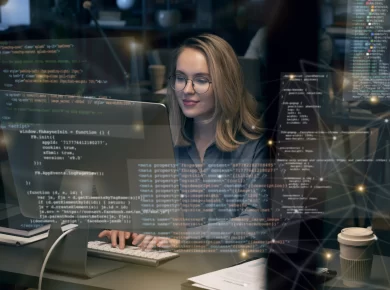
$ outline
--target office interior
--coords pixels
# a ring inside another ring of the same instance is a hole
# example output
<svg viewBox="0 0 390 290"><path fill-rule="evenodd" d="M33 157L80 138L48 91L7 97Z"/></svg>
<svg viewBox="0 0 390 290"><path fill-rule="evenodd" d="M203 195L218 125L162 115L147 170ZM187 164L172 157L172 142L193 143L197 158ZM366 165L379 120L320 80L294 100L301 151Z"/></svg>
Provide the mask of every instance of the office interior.
<svg viewBox="0 0 390 290"><path fill-rule="evenodd" d="M326 144L329 155L335 160L324 179L333 186L323 194L323 214L303 222L299 238L310 242L301 244L296 254L273 254L269 275L271 289L288 289L293 283L299 289L306 289L316 283L312 273L302 273L302 268L318 265L333 267L339 254L337 235L344 227L371 227L378 238L375 254L378 258L374 272L380 272L382 276L378 287L373 281L372 289L390 289L390 282L386 275L390 260L390 203L388 182L390 157L387 149L389 145L383 136L388 134L388 101L372 94L357 100L345 100L345 94L349 88L352 70L348 60L353 51L348 50L353 20L353 0L120 0L83 1L79 0L0 0L0 43L38 43L43 40L63 40L85 43L86 53L99 60L101 76L110 82L95 92L93 87L79 92L70 87L68 91L59 91L57 86L35 85L36 93L45 93L79 95L164 104L167 82L159 90L154 90L148 69L149 65L162 65L166 66L165 79L169 77L172 53L186 38L205 33L215 34L223 38L232 46L240 61L242 67L246 85L258 103L258 111L262 118L267 139L273 140L277 129L282 73L299 74L304 66L307 73L325 73L329 75L329 81L323 91L321 103L324 109L319 111L322 127L339 133ZM22 274L14 273L1 266L0 273L0 289L19 289L36 288L36 279L27 279ZM169 289L159 287L158 277L169 272L172 278L165 278L165 283L175 289L184 289L182 274L175 276L170 272L192 266L178 263L177 269L167 263L167 268L153 269L156 289ZM99 289L79 284L78 280L68 280L50 276L46 281L55 289ZM258 59L246 55L252 40L261 28L266 32L262 40L263 54ZM196 275L222 268L212 259L196 259ZM0 182L1 198L17 205L17 194L9 194L5 185ZM8 159L5 143L0 143L0 162L5 163ZM314 289L339 289L333 284L324 283ZM322 59L324 34L329 42L325 43L328 60ZM147 270L138 268L128 270L147 277ZM121 279L121 272L116 272L111 279ZM1 245L0 252L6 252L9 245ZM383 22L385 26L390 25L387 14ZM389 5L388 1L376 1L381 5ZM375 157L385 161L379 165L375 161ZM0 82L0 90L9 90ZM185 275L196 276L189 269ZM108 45L114 46L114 57ZM273 285L271 280L278 280L282 282ZM286 271L286 277L276 274ZM2 278L11 274L12 280ZM99 49L90 44L95 41ZM35 247L34 243L23 247ZM86 9L85 2L92 5ZM33 262L31 268L40 264ZM373 1L367 5L378 5Z"/></svg>

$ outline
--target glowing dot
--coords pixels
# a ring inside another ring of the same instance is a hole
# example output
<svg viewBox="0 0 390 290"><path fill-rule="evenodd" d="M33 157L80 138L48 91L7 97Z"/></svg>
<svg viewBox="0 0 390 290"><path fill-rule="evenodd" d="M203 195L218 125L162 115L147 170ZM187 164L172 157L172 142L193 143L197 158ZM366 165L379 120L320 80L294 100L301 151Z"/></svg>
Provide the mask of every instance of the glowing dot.
<svg viewBox="0 0 390 290"><path fill-rule="evenodd" d="M291 74L290 76L289 74L289 79L291 80L295 78L295 76Z"/></svg>
<svg viewBox="0 0 390 290"><path fill-rule="evenodd" d="M137 47L137 43L135 42L130 42L130 48L134 51Z"/></svg>
<svg viewBox="0 0 390 290"><path fill-rule="evenodd" d="M327 259L331 259L332 257L331 253L326 253L326 257Z"/></svg>
<svg viewBox="0 0 390 290"><path fill-rule="evenodd" d="M269 140L268 143L269 146L272 146L273 144L273 140Z"/></svg>
<svg viewBox="0 0 390 290"><path fill-rule="evenodd" d="M137 131L141 131L142 129L142 125L141 124L138 124L134 125L134 130Z"/></svg>
<svg viewBox="0 0 390 290"><path fill-rule="evenodd" d="M6 141L8 141L5 137L4 135L3 138L0 139L0 146L4 146L9 145L9 142Z"/></svg>
<svg viewBox="0 0 390 290"><path fill-rule="evenodd" d="M242 253L241 251L241 256L244 257L248 256L247 255L247 253L243 251Z"/></svg>
<svg viewBox="0 0 390 290"><path fill-rule="evenodd" d="M387 119L384 120L386 124L387 123L390 121Z"/></svg>
<svg viewBox="0 0 390 290"><path fill-rule="evenodd" d="M363 193L365 192L365 186L363 185L358 185L356 189L357 189L358 192Z"/></svg>
<svg viewBox="0 0 390 290"><path fill-rule="evenodd" d="M274 243L275 243L275 239L272 239L271 242Z"/></svg>
<svg viewBox="0 0 390 290"><path fill-rule="evenodd" d="M298 213L300 212L296 209L295 208L294 213Z"/></svg>
<svg viewBox="0 0 390 290"><path fill-rule="evenodd" d="M322 182L324 179L321 177L319 180Z"/></svg>
<svg viewBox="0 0 390 290"><path fill-rule="evenodd" d="M371 25L371 23L368 23L368 25Z"/></svg>
<svg viewBox="0 0 390 290"><path fill-rule="evenodd" d="M337 140L337 137L335 136L333 136L333 140Z"/></svg>
<svg viewBox="0 0 390 290"><path fill-rule="evenodd" d="M184 198L184 194L181 194L180 197L183 198Z"/></svg>
<svg viewBox="0 0 390 290"><path fill-rule="evenodd" d="M218 175L218 178L222 178L222 175Z"/></svg>
<svg viewBox="0 0 390 290"><path fill-rule="evenodd" d="M377 96L373 96L370 98L370 102L374 104L379 102L379 98Z"/></svg>
<svg viewBox="0 0 390 290"><path fill-rule="evenodd" d="M366 53L367 57L369 54L370 53Z"/></svg>
<svg viewBox="0 0 390 290"><path fill-rule="evenodd" d="M254 130L255 128L255 126L250 127Z"/></svg>

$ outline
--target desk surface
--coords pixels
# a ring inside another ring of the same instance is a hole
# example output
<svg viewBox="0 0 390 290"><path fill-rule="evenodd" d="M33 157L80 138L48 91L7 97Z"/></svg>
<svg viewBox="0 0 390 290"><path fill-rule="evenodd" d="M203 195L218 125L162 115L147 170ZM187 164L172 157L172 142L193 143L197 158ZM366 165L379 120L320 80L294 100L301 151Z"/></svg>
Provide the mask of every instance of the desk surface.
<svg viewBox="0 0 390 290"><path fill-rule="evenodd" d="M83 279L51 273L45 273L43 283L43 289L54 289L58 290L65 289L69 290L88 289L151 289L172 290L181 288L181 283L185 282L187 278L213 271L233 265L240 260L238 254L198 254L184 253L178 258L156 268L130 264L124 268L101 275L91 279ZM31 287L37 287L43 252L45 245L45 241L41 241L36 243L21 247L17 247L5 245L0 245L0 283L5 283L14 284Z"/></svg>
<svg viewBox="0 0 390 290"><path fill-rule="evenodd" d="M157 268L143 266L131 264L121 269L104 274L91 279L84 279L52 273L45 273L43 283L43 289L70 289L74 290L89 289L97 290L110 289L159 289L163 290L168 289L181 289L181 284L185 282L187 278L228 267L238 262L240 259L237 253L233 254L190 254L188 253ZM19 247L0 245L0 283L6 283L29 287L37 287L39 272L41 266L43 251L45 245L45 241L41 241L30 245ZM375 256L373 264L371 280L364 289L390 289L390 257ZM340 271L338 251L330 250L332 257L325 266L338 272L338 276L334 279L325 283L321 289L348 289L343 284L340 275ZM104 263L103 258L100 262Z"/></svg>
<svg viewBox="0 0 390 290"><path fill-rule="evenodd" d="M330 289L334 290L341 289L368 289L372 290L379 289L390 289L390 257L374 255L373 265L372 266L371 279L366 283L365 287L359 288L350 288L344 285L342 281L342 277L340 271L340 266L339 251L329 250L328 252L332 255L328 263L323 266L333 270L337 270L337 277L331 280L324 284L322 289Z"/></svg>

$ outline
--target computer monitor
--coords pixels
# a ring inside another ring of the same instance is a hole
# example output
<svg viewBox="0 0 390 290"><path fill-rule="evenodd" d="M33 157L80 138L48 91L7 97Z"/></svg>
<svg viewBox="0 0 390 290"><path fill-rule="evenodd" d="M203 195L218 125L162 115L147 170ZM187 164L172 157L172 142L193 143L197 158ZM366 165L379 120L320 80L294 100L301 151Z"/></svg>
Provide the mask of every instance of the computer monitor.
<svg viewBox="0 0 390 290"><path fill-rule="evenodd" d="M119 229L168 237L173 232L180 232L180 198L175 159L167 110L163 104L76 97L65 95L43 94L8 91L0 91L0 115L2 119L1 128L3 130L13 177L21 211L25 216L42 219L52 222L67 221L102 228Z"/></svg>
<svg viewBox="0 0 390 290"><path fill-rule="evenodd" d="M20 212L18 200L11 171L8 155L4 141L4 136L2 131L0 128L0 233L11 232L14 230L28 230L29 226L28 224L30 220L28 218L24 218ZM38 223L33 225L38 226ZM0 244L2 241L0 237Z"/></svg>
<svg viewBox="0 0 390 290"><path fill-rule="evenodd" d="M0 208L6 208L5 204L14 204L17 202L16 193L14 187L12 176L10 173L10 169L7 151L4 141L4 136L2 131L0 128L0 204Z"/></svg>
<svg viewBox="0 0 390 290"><path fill-rule="evenodd" d="M50 211L42 210L42 205L54 208L53 199L61 200L61 204L66 204L68 200L74 200L77 193L65 193L65 200L58 198L45 198L45 196L62 196L58 191L64 182L64 172L68 170L92 172L97 197L109 196L113 199L120 197L136 209L141 203L144 211L153 210L146 195L153 195L153 189L159 190L168 187L161 186L157 169L172 167L176 164L166 108L161 104L85 98L71 96L2 91L1 101L2 105L1 114L3 119L2 126L16 188L22 212L27 216L51 219ZM121 207L122 215L129 213L122 202L117 202L113 209ZM100 205L93 203L89 207L108 206L114 203L100 201ZM170 191L179 197L179 189ZM172 182L177 181L172 173ZM71 215L62 210L67 217ZM131 199L124 199L130 195ZM131 216L138 213L131 212Z"/></svg>
<svg viewBox="0 0 390 290"><path fill-rule="evenodd" d="M0 244L16 245L18 246L32 243L46 238L48 233L47 232L51 225L37 219L33 219L24 216L20 211L19 203L16 192L10 164L5 144L3 131L0 129ZM64 229L74 226L75 225L64 225Z"/></svg>

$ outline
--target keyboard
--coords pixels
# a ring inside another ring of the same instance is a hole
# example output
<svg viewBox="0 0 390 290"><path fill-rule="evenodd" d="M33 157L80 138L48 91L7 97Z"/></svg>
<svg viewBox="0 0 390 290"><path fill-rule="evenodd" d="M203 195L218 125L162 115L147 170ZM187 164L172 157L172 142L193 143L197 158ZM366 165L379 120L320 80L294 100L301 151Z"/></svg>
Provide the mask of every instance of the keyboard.
<svg viewBox="0 0 390 290"><path fill-rule="evenodd" d="M125 246L124 250L116 247L112 247L111 243L104 242L100 241L89 241L88 244L88 255L91 256L113 260L131 263L148 266L156 267L164 263L179 257L179 254L177 253L166 251L142 251L139 247L131 246Z"/></svg>

